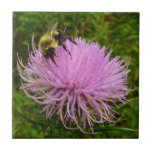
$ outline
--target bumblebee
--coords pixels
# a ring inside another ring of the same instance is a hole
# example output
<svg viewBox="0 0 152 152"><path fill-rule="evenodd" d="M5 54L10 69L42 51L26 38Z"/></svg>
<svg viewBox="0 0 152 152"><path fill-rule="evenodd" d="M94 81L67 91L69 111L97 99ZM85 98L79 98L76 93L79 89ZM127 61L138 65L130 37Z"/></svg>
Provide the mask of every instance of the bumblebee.
<svg viewBox="0 0 152 152"><path fill-rule="evenodd" d="M41 37L39 42L40 46L40 48L42 51L42 53L46 59L50 58L56 65L54 58L55 54L55 50L56 50L58 46L62 46L67 53L71 56L70 52L69 51L66 47L64 43L67 39L71 41L72 43L77 44L73 39L72 41L72 38L67 35L64 31L56 29L58 24L57 21L56 23L52 25L46 33Z"/></svg>

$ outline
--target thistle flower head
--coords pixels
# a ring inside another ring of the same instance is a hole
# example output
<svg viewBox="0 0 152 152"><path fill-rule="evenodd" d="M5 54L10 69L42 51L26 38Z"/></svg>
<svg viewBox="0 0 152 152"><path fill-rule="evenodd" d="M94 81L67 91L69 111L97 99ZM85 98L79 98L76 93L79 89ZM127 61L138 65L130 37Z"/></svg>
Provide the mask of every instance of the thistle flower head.
<svg viewBox="0 0 152 152"><path fill-rule="evenodd" d="M111 59L111 55L112 51L105 53L106 47L103 47L101 50L99 44L91 42L86 43L86 41L78 38L75 40L77 45L73 44L68 39L65 43L67 48L70 52L71 56L60 46L55 50L56 56L54 57L56 64L49 59L47 60L42 54L40 48L36 50L33 39L33 50L31 53L29 50L29 57L26 67L19 58L18 70L19 74L23 81L21 88L25 91L26 95L34 100L39 104L44 105L42 112L46 111L46 119L53 117L51 116L56 113L60 118L65 128L72 129L79 129L84 133L86 129L86 126L90 126L91 130L93 132L93 123L97 123L102 124L106 121L110 122L114 122L115 115L114 106L117 103L126 101L126 95L128 94L127 81L127 72L128 74L127 66L122 59L120 61L118 56ZM21 69L21 65L25 69L23 70Z"/></svg>

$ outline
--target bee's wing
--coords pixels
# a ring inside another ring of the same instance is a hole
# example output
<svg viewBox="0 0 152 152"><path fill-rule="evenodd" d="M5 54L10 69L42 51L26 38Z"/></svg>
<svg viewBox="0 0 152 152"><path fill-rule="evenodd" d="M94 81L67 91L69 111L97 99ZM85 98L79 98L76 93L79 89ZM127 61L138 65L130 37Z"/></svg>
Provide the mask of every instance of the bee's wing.
<svg viewBox="0 0 152 152"><path fill-rule="evenodd" d="M58 25L58 22L52 23L52 21L49 25L48 29L47 33L48 32L50 36L50 40L52 40L53 34L56 29Z"/></svg>

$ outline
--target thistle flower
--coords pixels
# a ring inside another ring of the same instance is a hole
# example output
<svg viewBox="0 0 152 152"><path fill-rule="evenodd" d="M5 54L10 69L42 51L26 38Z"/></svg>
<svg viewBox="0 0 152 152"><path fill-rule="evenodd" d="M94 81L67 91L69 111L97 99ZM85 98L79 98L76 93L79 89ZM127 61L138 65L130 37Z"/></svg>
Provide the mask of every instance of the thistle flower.
<svg viewBox="0 0 152 152"><path fill-rule="evenodd" d="M99 44L89 41L88 43L84 40L78 38L74 41L76 41L77 45L73 44L68 39L65 43L67 48L70 52L72 57L60 46L56 49L56 56L54 57L56 64L53 63L50 59L46 60L46 59L42 54L41 50L35 48L34 40L32 40L33 48L32 52L29 51L29 58L26 66L23 64L21 59L18 59L20 64L17 64L19 74L23 81L21 87L24 91L26 95L34 100L39 104L44 105L42 112L46 111L46 119L50 119L55 112L60 118L65 128L70 129L79 129L86 134L86 126L90 127L93 133L93 124L96 123L103 124L106 120L110 123L115 122L115 113L118 113L114 109L116 104L121 102L125 104L127 93L128 95L127 78L128 71L127 68L128 64L124 64L124 60L119 60L119 57L117 56L112 59L111 58L112 49L106 55L106 46L101 49Z"/></svg>

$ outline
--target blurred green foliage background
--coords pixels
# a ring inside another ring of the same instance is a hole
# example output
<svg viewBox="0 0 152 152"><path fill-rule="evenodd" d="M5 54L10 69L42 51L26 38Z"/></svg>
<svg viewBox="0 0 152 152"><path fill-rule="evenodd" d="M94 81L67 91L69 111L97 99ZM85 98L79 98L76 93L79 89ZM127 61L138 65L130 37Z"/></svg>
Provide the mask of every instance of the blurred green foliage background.
<svg viewBox="0 0 152 152"><path fill-rule="evenodd" d="M15 138L138 138L139 134L138 130L139 126L139 101L138 103L139 95L139 13L100 13L92 12L88 13L66 12L62 13L52 12L14 12L13 15L13 92L12 90L13 96L12 103L13 101L12 128L12 137ZM112 56L118 55L121 56L121 59L125 58L126 56L130 58L130 63L129 68L131 71L129 74L128 79L129 87L136 90L129 93L128 100L133 99L133 101L129 101L124 105L120 105L120 108L116 110L121 113L122 117L120 121L116 124L112 126L105 124L105 127L95 124L94 130L99 132L94 135L83 134L78 130L69 130L65 129L59 119L54 115L51 120L45 120L45 114L39 114L37 113L42 107L36 104L32 99L28 98L20 88L20 78L18 74L16 66L17 62L17 52L19 57L23 59L23 63L26 63L28 58L28 53L27 49L28 43L31 49L31 43L32 35L34 32L36 47L38 43L41 36L46 30L49 23L55 21L59 21L59 24L58 28L63 30L65 26L66 28L67 35L74 36L78 30L78 34L77 35L88 40L95 38L97 42L103 46L113 46L113 50Z"/></svg>

